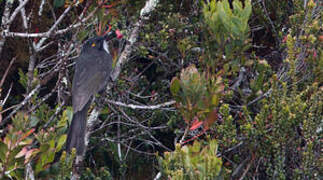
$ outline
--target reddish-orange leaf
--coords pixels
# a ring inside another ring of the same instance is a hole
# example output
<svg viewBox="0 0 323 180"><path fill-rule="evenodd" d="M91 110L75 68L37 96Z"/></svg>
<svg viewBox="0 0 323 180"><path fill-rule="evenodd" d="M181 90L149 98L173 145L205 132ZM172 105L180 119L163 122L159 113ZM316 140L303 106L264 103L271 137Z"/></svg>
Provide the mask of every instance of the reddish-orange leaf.
<svg viewBox="0 0 323 180"><path fill-rule="evenodd" d="M33 128L30 130L21 137L18 141L18 143L27 137L35 131L35 128Z"/></svg>
<svg viewBox="0 0 323 180"><path fill-rule="evenodd" d="M323 35L320 35L319 38L319 39L322 43L323 39Z"/></svg>
<svg viewBox="0 0 323 180"><path fill-rule="evenodd" d="M103 5L103 8L112 8L114 6L112 5Z"/></svg>
<svg viewBox="0 0 323 180"><path fill-rule="evenodd" d="M108 30L104 32L104 36L105 35L109 32L111 31L112 27L111 25L107 25L109 26Z"/></svg>
<svg viewBox="0 0 323 180"><path fill-rule="evenodd" d="M204 122L200 121L196 118L195 119L193 122L191 128L190 126L190 130L194 130L200 127L203 123Z"/></svg>
<svg viewBox="0 0 323 180"><path fill-rule="evenodd" d="M313 53L313 57L316 58L317 57L317 53L314 49Z"/></svg>
<svg viewBox="0 0 323 180"><path fill-rule="evenodd" d="M201 133L185 141L181 143L183 145L187 143L196 139L207 132L206 131L205 128Z"/></svg>

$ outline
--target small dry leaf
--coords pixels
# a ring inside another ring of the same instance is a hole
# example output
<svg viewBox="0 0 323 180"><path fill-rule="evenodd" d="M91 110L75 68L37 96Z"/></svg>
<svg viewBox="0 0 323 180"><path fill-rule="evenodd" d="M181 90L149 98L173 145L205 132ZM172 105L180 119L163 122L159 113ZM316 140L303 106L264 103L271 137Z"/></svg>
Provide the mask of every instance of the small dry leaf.
<svg viewBox="0 0 323 180"><path fill-rule="evenodd" d="M25 156L25 155L28 151L27 147L23 147L23 148L15 157L15 158L19 158Z"/></svg>

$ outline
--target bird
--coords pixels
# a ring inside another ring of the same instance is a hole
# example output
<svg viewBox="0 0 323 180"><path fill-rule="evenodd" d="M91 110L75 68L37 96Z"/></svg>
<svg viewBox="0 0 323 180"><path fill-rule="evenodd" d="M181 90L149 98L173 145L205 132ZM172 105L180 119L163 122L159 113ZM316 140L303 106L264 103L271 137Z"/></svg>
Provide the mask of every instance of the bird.
<svg viewBox="0 0 323 180"><path fill-rule="evenodd" d="M103 91L110 79L110 75L112 70L112 57L109 51L108 41L116 37L119 39L123 36L122 35L119 30L111 31L103 36L98 36L90 39L85 42L81 50L80 54L76 59L74 76L72 83L72 98L73 116L72 121L69 127L66 143L66 148L67 152L71 152L72 148L76 148L76 155L82 155L85 150L85 140L87 117L87 113L90 105L92 101L93 96L99 92Z"/></svg>

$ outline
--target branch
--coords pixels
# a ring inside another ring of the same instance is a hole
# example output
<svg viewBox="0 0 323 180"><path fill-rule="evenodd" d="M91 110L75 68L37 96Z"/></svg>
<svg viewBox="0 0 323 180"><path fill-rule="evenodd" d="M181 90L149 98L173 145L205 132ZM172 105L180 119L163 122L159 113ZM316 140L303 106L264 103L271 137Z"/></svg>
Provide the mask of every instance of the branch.
<svg viewBox="0 0 323 180"><path fill-rule="evenodd" d="M2 108L5 104L11 92L13 84L11 82L10 87L7 93L7 94L3 100L0 100L0 108ZM5 111L1 111L3 112L0 112L0 117L1 115L1 114ZM1 121L1 116L0 118L0 123ZM0 92L0 96L1 98L1 94ZM1 92L1 88L0 90Z"/></svg>
<svg viewBox="0 0 323 180"><path fill-rule="evenodd" d="M25 8L24 7L20 10L21 13L21 17L23 22L23 26L25 30L28 28L27 20ZM24 1L23 0L19 0L19 1L21 5Z"/></svg>
<svg viewBox="0 0 323 180"><path fill-rule="evenodd" d="M20 104L18 104L14 110L1 122L0 121L0 126L3 126L13 115L27 103L33 96L35 94L38 92L41 86L39 83L25 98Z"/></svg>
<svg viewBox="0 0 323 180"><path fill-rule="evenodd" d="M6 78L8 74L9 70L13 64L16 59L16 57L15 57L10 61L9 65L6 70L0 82L0 89L2 87ZM1 90L0 92L0 98L1 96Z"/></svg>
<svg viewBox="0 0 323 180"><path fill-rule="evenodd" d="M158 172L154 179L155 180L159 180L161 178L162 174L161 172Z"/></svg>
<svg viewBox="0 0 323 180"><path fill-rule="evenodd" d="M35 180L34 172L32 168L30 161L26 166L26 172L25 179L34 180Z"/></svg>
<svg viewBox="0 0 323 180"><path fill-rule="evenodd" d="M4 44L6 40L5 35L4 37L4 33L9 31L10 24L8 23L9 21L10 11L12 7L12 3L10 1L6 1L5 8L4 6L4 11L2 16L1 25L2 25L1 30L2 31L1 35L2 37L0 39L0 53L1 55Z"/></svg>
<svg viewBox="0 0 323 180"><path fill-rule="evenodd" d="M30 0L26 0L22 2L21 1L19 5L14 11L11 15L9 21L6 23L11 24L12 23L17 15L24 7L28 2Z"/></svg>
<svg viewBox="0 0 323 180"><path fill-rule="evenodd" d="M45 0L42 0L39 8L38 15L39 17L42 16L43 9L45 2Z"/></svg>
<svg viewBox="0 0 323 180"><path fill-rule="evenodd" d="M126 104L121 102L109 100L105 100L109 103L120 106L129 108L134 109L140 109L153 110L158 109L163 107L172 105L176 103L177 102L173 100L171 101L166 102L161 104L153 105L140 105L130 104Z"/></svg>
<svg viewBox="0 0 323 180"><path fill-rule="evenodd" d="M49 37L61 22L71 9L72 7L71 5L67 7L63 13L54 24L46 33L46 37L43 37L36 46L36 49L39 49L42 45L47 39L47 37Z"/></svg>
<svg viewBox="0 0 323 180"><path fill-rule="evenodd" d="M5 12L2 19L5 28L4 29L1 33L2 39L0 39L0 53L6 37L12 37L33 38L42 38L39 42L35 47L36 50L39 51L46 49L41 47L45 40L51 36L60 35L77 28L79 27L86 22L91 18L92 18L99 8L100 7L96 7L89 15L82 19L77 23L71 25L63 29L58 30L54 31L60 23L70 10L71 6L66 9L65 10L64 12L54 24L47 32L38 33L18 32L9 32L9 25L7 22L10 20L6 20L6 16ZM8 6L8 13L10 12L11 4L7 2ZM84 14L80 15L83 16L83 15ZM22 10L24 9L19 9Z"/></svg>
<svg viewBox="0 0 323 180"><path fill-rule="evenodd" d="M132 52L134 43L136 42L139 34L139 29L144 25L144 21L142 20L148 20L149 18L149 16L148 16L156 7L159 0L147 0L145 6L141 11L139 19L135 25L129 37L128 42L129 42L126 46L124 50L121 54L116 65L114 70L111 76L113 81L116 80L119 75L120 74L122 65L127 62L131 53Z"/></svg>

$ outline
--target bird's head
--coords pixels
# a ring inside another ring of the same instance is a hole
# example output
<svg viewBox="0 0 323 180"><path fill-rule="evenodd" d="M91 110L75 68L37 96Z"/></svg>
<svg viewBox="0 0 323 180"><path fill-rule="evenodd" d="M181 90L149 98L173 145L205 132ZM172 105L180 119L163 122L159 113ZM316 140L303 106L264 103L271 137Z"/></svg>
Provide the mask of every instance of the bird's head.
<svg viewBox="0 0 323 180"><path fill-rule="evenodd" d="M114 31L111 31L105 35L104 36L100 36L89 39L86 41L82 49L82 52L95 50L99 50L99 51L103 50L108 53L110 53L109 50L108 41L109 41L115 38L121 39L122 37L122 35L120 31L118 30Z"/></svg>

